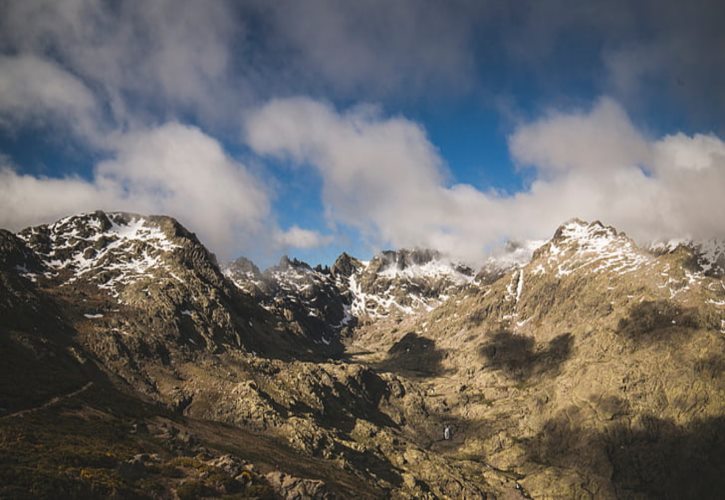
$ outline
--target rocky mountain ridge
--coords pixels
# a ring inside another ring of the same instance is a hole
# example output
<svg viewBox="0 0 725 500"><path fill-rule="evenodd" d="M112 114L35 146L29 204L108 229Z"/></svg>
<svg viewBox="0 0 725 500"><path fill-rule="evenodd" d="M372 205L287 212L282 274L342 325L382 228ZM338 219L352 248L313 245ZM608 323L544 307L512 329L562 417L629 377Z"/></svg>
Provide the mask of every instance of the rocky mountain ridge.
<svg viewBox="0 0 725 500"><path fill-rule="evenodd" d="M71 496L251 496L373 498L710 497L722 487L725 384L725 291L718 254L695 244L655 249L640 247L623 233L597 222L568 221L534 251L531 259L502 259L478 270L457 266L431 251L384 252L366 263L344 254L328 269L288 259L264 272L243 258L222 269L194 236L171 218L96 212L13 233L0 232L0 337L6 359L0 370L0 424L4 496L48 496L51 490ZM40 435L49 446L39 451L33 437ZM49 478L56 482L49 490L37 489ZM442 439L444 426L454 431L450 440ZM101 459L96 447L112 451Z"/></svg>
<svg viewBox="0 0 725 500"><path fill-rule="evenodd" d="M370 323L383 318L395 318L430 311L467 287L479 285L481 281L494 280L525 261L540 242L534 242L523 246L513 245L497 257L490 257L478 271L464 264L453 261L433 250L407 249L380 252L369 261L363 261L344 253L338 257L331 267L311 266L304 262L283 257L279 264L262 272L255 264L243 257L225 266L224 273L240 290L260 300L264 307L300 326L301 331L318 332L317 341L327 344L342 331L361 323Z"/></svg>

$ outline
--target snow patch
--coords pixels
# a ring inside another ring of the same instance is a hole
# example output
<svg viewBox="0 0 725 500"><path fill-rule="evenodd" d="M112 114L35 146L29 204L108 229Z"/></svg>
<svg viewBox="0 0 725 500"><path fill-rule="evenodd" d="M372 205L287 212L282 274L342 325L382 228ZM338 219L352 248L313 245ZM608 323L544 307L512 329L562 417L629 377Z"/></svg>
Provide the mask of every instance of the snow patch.
<svg viewBox="0 0 725 500"><path fill-rule="evenodd" d="M589 224L576 220L562 226L558 243L552 241L549 246L547 263L551 266L556 268L556 277L565 277L577 271L584 270L594 273L608 272L618 274L623 274L636 271L654 263L654 257L646 252L640 251L632 241L612 228L597 222Z"/></svg>

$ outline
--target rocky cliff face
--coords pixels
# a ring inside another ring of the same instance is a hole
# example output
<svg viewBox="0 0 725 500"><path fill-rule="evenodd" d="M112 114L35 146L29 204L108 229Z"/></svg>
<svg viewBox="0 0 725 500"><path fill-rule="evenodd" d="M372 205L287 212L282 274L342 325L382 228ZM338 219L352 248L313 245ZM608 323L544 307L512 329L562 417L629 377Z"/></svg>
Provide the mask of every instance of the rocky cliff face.
<svg viewBox="0 0 725 500"><path fill-rule="evenodd" d="M151 496L279 495L285 497L515 498L544 497L651 498L715 497L724 485L725 429L725 287L721 247L717 242L656 245L643 248L612 227L575 220L562 225L548 242L515 246L475 270L451 262L433 251L382 252L367 263L343 253L329 270L286 258L265 272L243 258L222 269L195 237L171 218L96 212L13 233L0 230L0 337L3 353L0 412L2 495Z"/></svg>
<svg viewBox="0 0 725 500"><path fill-rule="evenodd" d="M16 267L20 275L51 295L89 349L117 374L152 397L168 400L169 395L158 389L165 374L174 372L177 364L196 359L205 354L233 350L246 353L263 353L281 357L313 352L311 342L305 337L279 328L280 321L263 308L252 298L241 293L221 272L214 257L199 242L195 236L170 217L144 217L134 214L97 212L63 219L53 224L29 228L18 234L26 250L36 260Z"/></svg>
<svg viewBox="0 0 725 500"><path fill-rule="evenodd" d="M367 263L343 253L330 268L312 267L305 263L284 257L279 264L262 272L245 257L230 263L223 272L241 291L261 301L265 308L278 314L317 341L328 345L344 327L351 327L361 322L370 322L382 317L399 317L433 309L453 294L474 282L474 273L472 269L445 259L437 252L426 250L383 251Z"/></svg>
<svg viewBox="0 0 725 500"><path fill-rule="evenodd" d="M353 320L348 314L350 301L346 288L339 286L329 269L313 268L306 263L284 257L277 266L271 267L262 273L248 259L242 258L230 263L223 272L241 291L258 300L264 308L284 319L288 326L316 343L328 346L335 341L340 330Z"/></svg>

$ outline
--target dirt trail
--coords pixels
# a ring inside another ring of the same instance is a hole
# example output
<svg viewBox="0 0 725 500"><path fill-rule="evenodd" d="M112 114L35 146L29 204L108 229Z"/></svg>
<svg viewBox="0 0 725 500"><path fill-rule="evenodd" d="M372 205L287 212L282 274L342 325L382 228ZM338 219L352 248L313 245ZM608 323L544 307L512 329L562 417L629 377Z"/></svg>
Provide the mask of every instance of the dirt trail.
<svg viewBox="0 0 725 500"><path fill-rule="evenodd" d="M92 380L80 388L72 392L57 396L54 397L43 404L35 407L18 411L5 415L0 418L22 417L28 414L49 408L63 401L76 396L86 391L93 385Z"/></svg>

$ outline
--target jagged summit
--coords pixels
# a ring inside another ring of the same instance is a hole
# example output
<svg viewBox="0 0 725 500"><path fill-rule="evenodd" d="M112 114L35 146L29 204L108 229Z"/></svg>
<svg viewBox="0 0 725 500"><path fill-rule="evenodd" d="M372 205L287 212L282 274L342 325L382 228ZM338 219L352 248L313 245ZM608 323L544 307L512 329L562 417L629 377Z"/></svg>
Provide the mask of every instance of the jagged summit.
<svg viewBox="0 0 725 500"><path fill-rule="evenodd" d="M286 255L281 257L279 262L273 269L282 271L295 268L300 269L310 270L313 268L309 264L301 260L294 258L290 259L290 257Z"/></svg>
<svg viewBox="0 0 725 500"><path fill-rule="evenodd" d="M387 250L376 255L370 262L367 269L385 277L399 277L416 278L429 277L434 278L445 276L460 284L470 282L473 275L473 270L464 264L452 261L436 250L428 249L402 249L397 251Z"/></svg>
<svg viewBox="0 0 725 500"><path fill-rule="evenodd" d="M344 251L334 262L330 270L332 275L337 278L348 278L365 264L354 257L351 256Z"/></svg>
<svg viewBox="0 0 725 500"><path fill-rule="evenodd" d="M321 322L313 329L325 332L323 339L327 339L340 329L362 319L397 314L410 314L416 311L432 309L460 288L473 282L473 269L451 261L435 250L403 249L396 251L382 251L369 261L362 261L344 253L339 256L331 268L313 267L299 260L283 257L279 265L271 267L260 274L250 271L247 259L226 266L224 272L239 288L260 298L264 306L300 323Z"/></svg>
<svg viewBox="0 0 725 500"><path fill-rule="evenodd" d="M556 242L567 241L574 241L581 242L585 244L596 239L600 240L616 238L624 235L611 226L608 226L597 220L590 223L578 218L573 218L558 227L553 236L552 240Z"/></svg>
<svg viewBox="0 0 725 500"><path fill-rule="evenodd" d="M531 262L538 262L533 272L540 273L554 269L558 277L562 276L584 267L593 272L609 272L622 273L636 270L651 263L653 259L650 253L639 248L634 241L621 232L598 221L587 223L579 219L572 219L558 228L550 241L535 251Z"/></svg>
<svg viewBox="0 0 725 500"><path fill-rule="evenodd" d="M72 283L78 280L92 282L117 298L124 288L151 275L183 281L175 269L173 262L201 257L211 265L216 266L215 258L201 244L196 237L174 219L166 216L145 216L122 212L95 212L65 217L52 224L30 227L17 234L40 258L52 277L65 283Z"/></svg>
<svg viewBox="0 0 725 500"><path fill-rule="evenodd" d="M398 250L385 250L376 255L372 260L379 263L381 270L391 269L401 271L413 266L422 266L433 261L438 261L442 260L442 256L440 252L432 249L402 249Z"/></svg>
<svg viewBox="0 0 725 500"><path fill-rule="evenodd" d="M657 255L668 254L674 254L681 251L687 254L691 257L691 261L698 270L708 275L715 276L721 276L725 275L725 239L710 238L705 240L700 241L687 239L672 239L654 242L649 244L648 249Z"/></svg>
<svg viewBox="0 0 725 500"><path fill-rule="evenodd" d="M227 265L227 268L233 268L240 272L248 273L254 276L261 276L261 271L254 262L249 259L245 257L240 257L235 260L231 262Z"/></svg>

